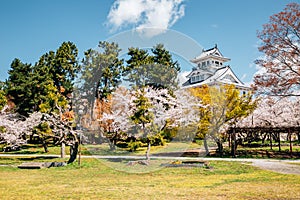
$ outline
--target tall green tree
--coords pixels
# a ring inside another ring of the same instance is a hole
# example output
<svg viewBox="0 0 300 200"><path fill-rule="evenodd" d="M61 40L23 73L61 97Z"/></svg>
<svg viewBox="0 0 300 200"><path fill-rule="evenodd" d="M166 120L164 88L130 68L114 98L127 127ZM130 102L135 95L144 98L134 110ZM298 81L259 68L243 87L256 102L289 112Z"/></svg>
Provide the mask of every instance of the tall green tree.
<svg viewBox="0 0 300 200"><path fill-rule="evenodd" d="M118 45L114 42L110 43L106 41L100 41L98 47L101 49L99 50L90 49L85 52L85 57L83 60L82 70L82 74L83 86L85 91L92 91L93 93L92 95L99 99L105 99L110 94L114 91L121 81L122 76L125 72L125 69L123 65L123 59L119 59L119 54L121 50Z"/></svg>
<svg viewBox="0 0 300 200"><path fill-rule="evenodd" d="M105 41L100 41L98 45L99 49L90 49L85 52L85 57L82 62L81 79L81 94L83 98L88 100L88 108L84 110L90 114L86 115L89 116L87 120L90 127L94 123L94 119L96 118L94 109L98 109L101 113L102 108L96 108L95 105L101 106L101 102L104 100L107 100L108 96L114 91L121 82L123 76L126 70L123 64L124 60L119 58L119 54L121 50L117 44L113 42L112 43ZM97 100L100 103L96 104Z"/></svg>
<svg viewBox="0 0 300 200"><path fill-rule="evenodd" d="M41 56L39 60L35 66L37 72L41 73L41 77L42 76L48 80L50 79L59 92L66 97L72 93L74 88L74 81L78 74L80 70L80 66L78 62L78 50L75 44L69 41L70 42L63 42L60 46L56 51L50 51Z"/></svg>
<svg viewBox="0 0 300 200"><path fill-rule="evenodd" d="M49 113L54 112L58 114L60 109L65 109L70 102L68 102L68 98L69 92L73 91L73 87L67 92L63 86L59 86L55 85L54 77L57 75L53 74L54 70L52 69L54 66L50 64L55 61L55 56L54 52L50 52L41 56L39 60L35 65L33 69L32 85L35 97L36 105L38 105L37 111L38 110L45 113Z"/></svg>
<svg viewBox="0 0 300 200"><path fill-rule="evenodd" d="M128 69L125 80L129 81L133 90L135 90L135 100L133 101L134 107L131 119L137 125L141 126L142 137L147 139L148 146L146 155L147 159L150 159L149 155L151 144L151 136L154 133L149 133L149 131L154 131L145 127L152 123L154 119L154 115L151 111L152 106L151 101L146 95L146 90L150 89L154 89L158 90L163 89L167 89L171 94L178 84L177 81L177 76L180 69L179 65L177 61L173 62L172 56L169 51L166 50L162 44L158 44L152 48L150 53L146 50L137 48L129 48L128 54L130 57L127 61L127 69ZM165 105L167 107L169 106Z"/></svg>
<svg viewBox="0 0 300 200"><path fill-rule="evenodd" d="M37 111L50 112L54 111L59 104L65 106L66 102L69 98L74 88L74 81L80 69L77 59L77 47L71 42L65 42L55 51L57 52L51 51L41 56L38 62L34 65L22 63L19 59L15 59L11 64L11 68L8 73L9 77L6 83L6 87L8 96L16 106L16 111L23 115L27 115L32 112Z"/></svg>
<svg viewBox="0 0 300 200"><path fill-rule="evenodd" d="M16 106L16 111L20 113L20 114L27 115L27 113L32 112L35 106L33 102L32 103L33 95L31 84L33 71L33 68L31 64L27 64L23 63L18 59L14 59L11 65L11 69L8 71L9 77L7 81L6 82L6 88L8 97Z"/></svg>
<svg viewBox="0 0 300 200"><path fill-rule="evenodd" d="M127 79L131 84L137 87L151 86L154 88L163 88L174 89L178 85L177 78L180 68L178 61L173 61L171 53L165 49L165 48L162 44L158 44L151 49L151 54L147 50L136 48L129 48L128 55L131 57L127 60L127 64L128 70Z"/></svg>

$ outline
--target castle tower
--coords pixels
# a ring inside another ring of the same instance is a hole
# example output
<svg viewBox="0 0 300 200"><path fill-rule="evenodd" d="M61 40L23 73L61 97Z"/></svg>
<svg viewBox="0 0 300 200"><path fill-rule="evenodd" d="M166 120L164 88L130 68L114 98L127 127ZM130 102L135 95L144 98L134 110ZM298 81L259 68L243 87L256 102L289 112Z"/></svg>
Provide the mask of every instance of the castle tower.
<svg viewBox="0 0 300 200"><path fill-rule="evenodd" d="M187 77L188 79L183 85L182 84L183 88L194 87L200 87L201 85L216 86L224 84L232 84L242 91L245 92L251 89L239 80L230 67L230 66L224 64L231 60L228 58L223 56L216 44L215 47L207 50L203 50L201 54L190 61L195 64L195 66Z"/></svg>

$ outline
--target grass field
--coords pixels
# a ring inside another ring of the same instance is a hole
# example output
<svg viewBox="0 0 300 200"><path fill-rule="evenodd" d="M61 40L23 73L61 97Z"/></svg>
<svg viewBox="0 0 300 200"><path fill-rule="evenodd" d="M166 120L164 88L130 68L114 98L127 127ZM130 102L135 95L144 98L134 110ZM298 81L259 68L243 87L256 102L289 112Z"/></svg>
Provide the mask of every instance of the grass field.
<svg viewBox="0 0 300 200"><path fill-rule="evenodd" d="M214 169L196 168L162 168L146 173L128 173L115 170L115 166L111 166L96 159L84 159L80 168L76 163L60 168L48 168L36 170L23 170L10 166L0 166L0 195L1 199L162 199L260 199L296 199L300 197L300 176L294 175L285 175L262 170L256 168L246 163L213 161L209 164ZM0 165L11 165L15 166L25 161L24 158L0 158ZM149 170L149 167L168 162L165 160L157 160L152 162L150 166L141 166L143 165L132 166L132 170L136 172L141 172ZM61 161L61 159L41 159L33 161ZM114 162L121 167L130 167L126 166L126 162Z"/></svg>
<svg viewBox="0 0 300 200"><path fill-rule="evenodd" d="M81 151L83 156L84 155L138 155L144 155L146 151L147 147L142 147L138 148L135 152L129 152L129 148L121 148L117 147L114 151L110 150L109 146L106 142L102 144L92 145L88 144L82 145ZM164 146L152 146L151 149L151 153L156 153L177 152L183 152L190 149L201 148L199 147L202 147L195 143L182 143L176 142L178 143L168 143ZM44 152L44 149L41 144L27 144L22 146L21 150L17 151L7 152L9 154L42 154L40 155L49 154L55 154L59 155L60 153L60 146L57 146L49 145L48 150L50 151L47 153ZM68 155L69 151L69 147L67 146L66 146L66 152ZM0 149L2 149L1 147L0 145Z"/></svg>

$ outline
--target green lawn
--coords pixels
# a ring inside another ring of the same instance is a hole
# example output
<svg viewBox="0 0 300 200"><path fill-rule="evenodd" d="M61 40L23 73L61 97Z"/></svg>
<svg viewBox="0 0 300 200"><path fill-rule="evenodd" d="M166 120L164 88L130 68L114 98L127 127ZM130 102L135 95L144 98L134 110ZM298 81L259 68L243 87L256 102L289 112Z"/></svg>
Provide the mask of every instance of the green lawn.
<svg viewBox="0 0 300 200"><path fill-rule="evenodd" d="M96 145L86 144L82 145L82 155L144 155L146 151L147 147L141 147L136 150L138 151L133 152L129 152L129 148L122 148L116 147L116 150L112 151L110 149L108 143L104 143L100 145ZM201 146L195 143L183 143L178 142L174 143L167 143L166 145L162 146L152 146L151 149L151 153L156 153L177 152L184 152L185 150L192 149L201 148ZM27 144L22 146L21 150L17 151L7 152L9 154L39 154L43 155L48 154L55 154L59 155L60 153L60 146L56 146L50 145L48 147L49 152L45 153L44 149L41 144ZM66 146L66 153L69 154L69 148L70 147Z"/></svg>
<svg viewBox="0 0 300 200"><path fill-rule="evenodd" d="M159 164L170 162L165 160L156 160L152 161L150 166L135 165L137 166L126 166L127 161L109 161L105 162L95 159L84 159L80 168L76 163L64 167L35 170L23 170L10 166L0 166L0 195L1 199L297 199L300 195L300 176L294 175L285 175L262 170L256 168L248 164L243 164L236 162L209 162L213 169L197 168L156 168ZM17 165L23 162L22 158L0 158L0 165ZM61 161L61 159L51 159L45 160L41 159L37 161ZM130 171L139 173L133 173L123 172L126 168ZM123 171L115 170L116 166L121 167ZM152 167L157 170L148 170ZM31 159L27 157L27 162ZM147 173L140 173L147 171Z"/></svg>
<svg viewBox="0 0 300 200"><path fill-rule="evenodd" d="M282 146L281 152L278 151L278 147L273 147L272 151L269 147L258 147L254 148L238 147L237 152L237 157L242 158L263 158L292 159L290 158L296 159L300 158L300 146L294 144L293 148L293 152L292 156L289 152L289 145ZM138 148L136 152L129 152L129 148L122 148L116 147L116 151L111 151L108 144L106 143L99 145L82 145L82 155L129 155L133 156L138 155L145 155L146 147L142 147ZM156 155L154 154L166 155L166 153L172 153L168 155L178 156L182 155L185 151L202 149L200 156L205 156L203 145L200 145L196 143L192 143L172 142L173 143L168 143L164 146L152 146L150 153ZM19 151L8 152L8 154L38 154L42 155L49 154L53 154L60 155L60 146L55 146L49 145L48 149L49 153L45 153L42 145L27 144L27 145L22 146L21 150ZM223 157L231 157L230 150L226 145L224 148L224 153ZM215 148L210 151L212 157L216 156L214 152ZM69 155L69 148L70 147L66 146L66 154ZM194 156L197 154L194 150L194 154L188 156ZM171 154L176 152L179 152L179 154ZM214 147L211 144L210 147Z"/></svg>

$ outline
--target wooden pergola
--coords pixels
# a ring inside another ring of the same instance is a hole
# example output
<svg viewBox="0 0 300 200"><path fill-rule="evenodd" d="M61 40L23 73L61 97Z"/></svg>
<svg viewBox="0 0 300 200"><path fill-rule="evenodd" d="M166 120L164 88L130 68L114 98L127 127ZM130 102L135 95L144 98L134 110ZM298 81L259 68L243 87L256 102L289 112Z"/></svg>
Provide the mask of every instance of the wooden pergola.
<svg viewBox="0 0 300 200"><path fill-rule="evenodd" d="M229 144L231 147L231 153L234 158L236 155L236 151L238 143L237 140L237 134L241 135L246 133L247 135L252 134L250 135L257 134L269 134L270 138L270 146L272 150L272 134L276 134L279 138L278 142L279 141L278 145L279 147L279 152L281 149L280 138L280 134L285 133L289 134L288 135L289 144L290 148L290 153L292 153L292 134L295 133L299 135L300 133L300 126L292 126L290 127L284 126L280 127L230 127L227 132L229 135Z"/></svg>

